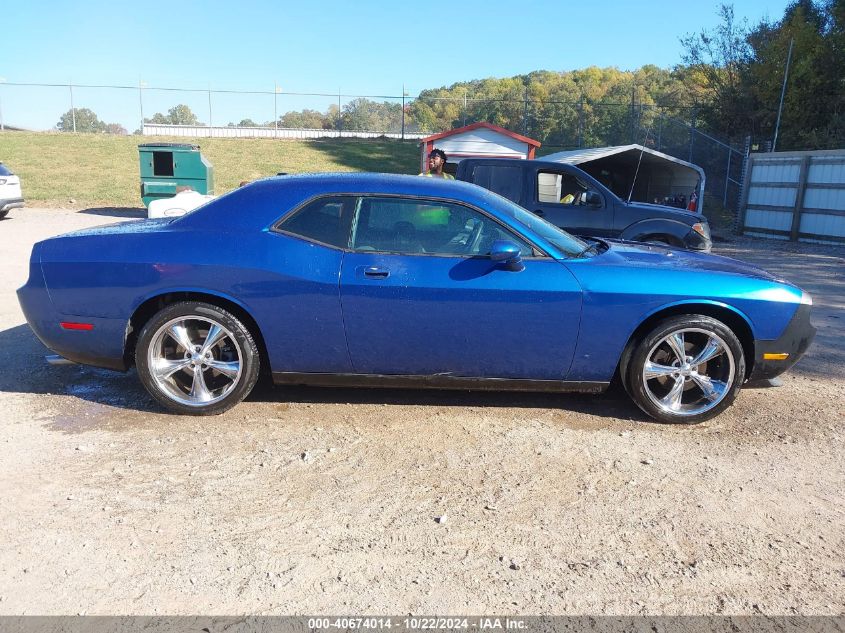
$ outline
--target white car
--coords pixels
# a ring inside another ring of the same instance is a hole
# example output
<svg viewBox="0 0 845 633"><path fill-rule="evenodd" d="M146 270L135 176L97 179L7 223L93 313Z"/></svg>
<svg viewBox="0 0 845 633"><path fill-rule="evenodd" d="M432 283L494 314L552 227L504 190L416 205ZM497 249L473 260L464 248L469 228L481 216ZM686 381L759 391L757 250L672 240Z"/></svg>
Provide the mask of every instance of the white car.
<svg viewBox="0 0 845 633"><path fill-rule="evenodd" d="M204 195L192 190L178 192L174 197L154 200L149 204L148 211L148 218L178 217L190 212L209 201L217 197L213 195Z"/></svg>
<svg viewBox="0 0 845 633"><path fill-rule="evenodd" d="M11 209L24 207L24 202L19 177L15 175L9 170L7 166L0 162L0 219L4 218Z"/></svg>

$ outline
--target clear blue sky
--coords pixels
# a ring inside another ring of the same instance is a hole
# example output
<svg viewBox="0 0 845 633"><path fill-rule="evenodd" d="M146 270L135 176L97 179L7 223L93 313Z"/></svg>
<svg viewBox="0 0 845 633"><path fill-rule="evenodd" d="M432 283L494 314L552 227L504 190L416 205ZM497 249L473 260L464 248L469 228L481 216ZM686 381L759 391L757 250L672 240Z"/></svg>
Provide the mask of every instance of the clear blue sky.
<svg viewBox="0 0 845 633"><path fill-rule="evenodd" d="M465 80L510 76L537 70L565 71L590 66L615 66L626 71L649 63L668 68L680 62L679 35L715 26L719 1L654 0L649 2L549 0L508 0L405 3L333 0L280 2L266 0L218 1L181 0L136 2L123 1L11 0L0 11L0 79L0 100L6 124L48 130L71 105L67 88L20 88L10 82L137 85L141 79L149 86L231 90L272 90L276 82L283 91L278 100L279 113L310 107L323 110L335 99L290 96L289 92L338 92L360 95L401 95L403 83L408 94ZM74 88L74 106L91 108L104 120L136 129L140 117L138 91L113 91ZM212 122L217 125L247 117L262 121L273 119L272 95L233 96L214 95ZM209 115L207 94L144 92L144 116L185 102L206 122ZM788 0L739 0L734 3L737 16L755 23L763 17L780 18Z"/></svg>

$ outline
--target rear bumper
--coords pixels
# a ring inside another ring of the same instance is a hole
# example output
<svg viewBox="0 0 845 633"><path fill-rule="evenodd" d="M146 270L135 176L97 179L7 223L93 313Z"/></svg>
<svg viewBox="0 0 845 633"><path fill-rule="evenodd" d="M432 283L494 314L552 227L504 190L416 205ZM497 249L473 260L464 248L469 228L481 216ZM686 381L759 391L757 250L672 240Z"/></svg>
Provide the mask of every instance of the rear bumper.
<svg viewBox="0 0 845 633"><path fill-rule="evenodd" d="M35 263L30 266L30 277L27 284L17 290L18 299L27 322L40 341L49 349L67 359L79 363L120 371L127 371L127 366L124 356L124 347L127 334L127 321L122 319L93 318L62 314L55 310L44 283L40 265ZM78 322L83 321L93 327L88 331L62 328L61 322Z"/></svg>
<svg viewBox="0 0 845 633"><path fill-rule="evenodd" d="M748 380L759 380L773 378L783 373L792 367L804 354L814 338L816 331L810 321L810 315L811 305L802 303L798 308L783 334L777 340L757 340L754 344L754 366ZM764 360L764 354L789 354L785 360Z"/></svg>
<svg viewBox="0 0 845 633"><path fill-rule="evenodd" d="M13 198L11 199L0 199L0 213L16 208L24 208L24 198Z"/></svg>

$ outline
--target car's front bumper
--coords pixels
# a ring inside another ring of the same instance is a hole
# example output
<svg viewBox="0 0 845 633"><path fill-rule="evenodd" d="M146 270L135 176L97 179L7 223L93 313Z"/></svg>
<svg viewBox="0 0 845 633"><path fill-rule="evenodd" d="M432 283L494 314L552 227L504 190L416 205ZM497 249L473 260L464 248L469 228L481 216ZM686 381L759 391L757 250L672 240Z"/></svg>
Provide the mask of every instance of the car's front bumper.
<svg viewBox="0 0 845 633"><path fill-rule="evenodd" d="M783 373L793 366L804 354L814 338L816 331L810 321L811 304L809 302L800 304L783 334L776 340L757 340L754 344L754 365L748 380L753 381L773 378ZM787 354L786 358L779 360L771 358L766 358L766 355L774 356Z"/></svg>
<svg viewBox="0 0 845 633"><path fill-rule="evenodd" d="M24 208L24 198L12 198L10 199L0 199L0 213L6 212L12 209L17 208Z"/></svg>

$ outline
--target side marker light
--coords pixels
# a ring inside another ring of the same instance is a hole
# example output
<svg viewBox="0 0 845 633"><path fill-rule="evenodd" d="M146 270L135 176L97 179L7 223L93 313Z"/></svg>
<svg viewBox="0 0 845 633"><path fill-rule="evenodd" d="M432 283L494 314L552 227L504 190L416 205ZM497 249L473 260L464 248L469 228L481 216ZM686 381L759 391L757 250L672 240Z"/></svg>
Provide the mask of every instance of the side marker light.
<svg viewBox="0 0 845 633"><path fill-rule="evenodd" d="M789 357L789 353L763 353L763 360L776 360L778 361L785 360Z"/></svg>
<svg viewBox="0 0 845 633"><path fill-rule="evenodd" d="M60 322L61 327L66 330L76 330L89 331L93 329L93 324L88 323L66 322Z"/></svg>

